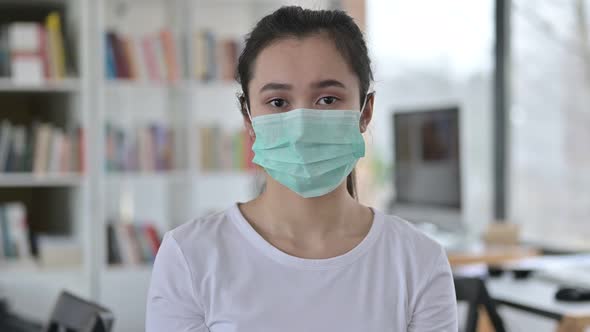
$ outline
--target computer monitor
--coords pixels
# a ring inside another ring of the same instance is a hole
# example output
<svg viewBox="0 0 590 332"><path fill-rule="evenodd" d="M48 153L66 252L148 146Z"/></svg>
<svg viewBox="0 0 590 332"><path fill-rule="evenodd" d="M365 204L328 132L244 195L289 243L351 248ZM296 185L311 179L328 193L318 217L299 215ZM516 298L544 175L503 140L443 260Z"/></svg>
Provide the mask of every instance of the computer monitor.
<svg viewBox="0 0 590 332"><path fill-rule="evenodd" d="M445 107L428 107L411 109L395 110L393 116L394 140L394 179L395 197L393 203L394 212L402 217L414 222L427 222L437 224L446 228L456 228L461 222L461 209L462 205L461 194L460 130L459 109L458 105Z"/></svg>

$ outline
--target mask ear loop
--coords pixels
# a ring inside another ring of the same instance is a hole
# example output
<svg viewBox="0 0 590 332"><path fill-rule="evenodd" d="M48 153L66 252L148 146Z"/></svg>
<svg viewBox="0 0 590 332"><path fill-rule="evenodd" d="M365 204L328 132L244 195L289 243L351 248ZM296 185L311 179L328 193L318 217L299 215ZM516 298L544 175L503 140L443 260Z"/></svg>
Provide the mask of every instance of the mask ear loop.
<svg viewBox="0 0 590 332"><path fill-rule="evenodd" d="M248 116L250 120L250 122L251 124L253 120L252 119L251 113L247 104L246 102L245 107L246 111Z"/></svg>
<svg viewBox="0 0 590 332"><path fill-rule="evenodd" d="M244 98L244 107L246 110L246 112L250 121L250 125L253 126L253 121L249 107L247 102ZM254 137L254 133L251 128L249 135L252 137Z"/></svg>
<svg viewBox="0 0 590 332"><path fill-rule="evenodd" d="M364 101L361 108L361 117L363 113L370 94L368 92L365 96Z"/></svg>
<svg viewBox="0 0 590 332"><path fill-rule="evenodd" d="M252 118L251 113L249 109L248 103L243 93L242 92L241 98L243 98L243 106L246 110L246 112L251 123L252 123Z"/></svg>

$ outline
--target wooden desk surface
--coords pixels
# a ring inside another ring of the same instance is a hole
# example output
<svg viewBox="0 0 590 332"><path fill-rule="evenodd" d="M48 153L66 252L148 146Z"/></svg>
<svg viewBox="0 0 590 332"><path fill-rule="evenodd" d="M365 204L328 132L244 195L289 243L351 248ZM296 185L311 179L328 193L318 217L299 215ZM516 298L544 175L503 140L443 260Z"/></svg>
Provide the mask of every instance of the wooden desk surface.
<svg viewBox="0 0 590 332"><path fill-rule="evenodd" d="M500 264L537 256L540 254L540 250L529 247L517 245L486 245L483 246L471 248L464 251L452 251L447 253L447 254L451 267L456 267L469 264Z"/></svg>

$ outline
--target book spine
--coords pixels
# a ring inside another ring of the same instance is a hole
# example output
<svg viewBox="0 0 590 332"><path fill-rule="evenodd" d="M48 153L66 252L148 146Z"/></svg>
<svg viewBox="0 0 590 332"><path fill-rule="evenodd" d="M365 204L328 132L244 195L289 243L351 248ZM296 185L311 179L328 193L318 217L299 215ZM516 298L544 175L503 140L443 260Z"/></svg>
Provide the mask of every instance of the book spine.
<svg viewBox="0 0 590 332"><path fill-rule="evenodd" d="M115 233L118 240L119 246L121 250L121 260L123 264L132 264L134 260L132 251L132 247L130 237L125 225L118 222L115 226Z"/></svg>
<svg viewBox="0 0 590 332"><path fill-rule="evenodd" d="M13 258L12 243L10 237L11 231L10 233L9 224L7 220L5 208L4 206L0 206L0 232L2 236L3 252L5 258Z"/></svg>
<svg viewBox="0 0 590 332"><path fill-rule="evenodd" d="M107 242L108 240L107 256L108 264L121 264L122 262L121 256L120 245L116 232L115 227L113 223L107 223Z"/></svg>
<svg viewBox="0 0 590 332"><path fill-rule="evenodd" d="M0 172L6 172L5 166L7 162L11 143L12 131L12 127L11 123L4 119L0 125Z"/></svg>
<svg viewBox="0 0 590 332"><path fill-rule="evenodd" d="M48 32L49 36L50 49L51 53L51 59L53 63L52 69L53 67L54 78L61 79L65 77L66 73L66 63L64 45L63 36L61 26L61 19L59 13L53 12L47 16L46 21L46 28Z"/></svg>
<svg viewBox="0 0 590 332"><path fill-rule="evenodd" d="M177 55L176 48L176 43L173 36L171 31L167 29L160 31L161 44L163 48L164 54L164 59L166 64L167 72L167 78L169 82L176 82L179 78L179 68Z"/></svg>
<svg viewBox="0 0 590 332"><path fill-rule="evenodd" d="M10 203L5 206L5 215L10 229L14 252L13 253L16 258L23 260L30 259L32 258L28 237L28 226L26 218L26 209L24 205L20 203Z"/></svg>
<svg viewBox="0 0 590 332"><path fill-rule="evenodd" d="M153 262L154 258L156 258L152 255L152 251L148 242L148 240L145 231L145 226L143 225L137 225L135 228L135 232L141 251L142 262L146 263L149 262Z"/></svg>
<svg viewBox="0 0 590 332"><path fill-rule="evenodd" d="M60 129L53 128L51 134L51 148L49 152L48 172L53 174L58 172L60 167L59 166L59 162L62 151L62 147L63 133Z"/></svg>
<svg viewBox="0 0 590 332"><path fill-rule="evenodd" d="M2 205L0 205L0 262L4 261L6 258L6 254L4 245L4 235L5 231L4 230L5 228L3 224L3 214L4 214Z"/></svg>
<svg viewBox="0 0 590 332"><path fill-rule="evenodd" d="M48 40L48 36L46 28L41 25L38 26L38 31L40 43L40 56L42 60L43 74L44 78L47 80L51 78L51 71L49 51Z"/></svg>
<svg viewBox="0 0 590 332"><path fill-rule="evenodd" d="M113 38L113 34L109 32L105 32L105 60L106 78L112 80L117 78L117 74L115 57L114 48L113 42L114 42Z"/></svg>
<svg viewBox="0 0 590 332"><path fill-rule="evenodd" d="M71 136L64 134L62 138L62 142L61 149L59 157L59 164L58 171L64 173L72 171L71 164L70 165L71 159L71 153L72 149L71 144Z"/></svg>
<svg viewBox="0 0 590 332"><path fill-rule="evenodd" d="M217 79L217 50L215 37L211 31L206 31L206 40L207 62L207 69L206 80L209 81Z"/></svg>
<svg viewBox="0 0 590 332"><path fill-rule="evenodd" d="M134 225L128 223L124 225L128 236L127 240L129 241L131 252L132 264L138 264L142 262L142 257L140 245L138 241L137 234L136 234Z"/></svg>
<svg viewBox="0 0 590 332"><path fill-rule="evenodd" d="M86 170L86 135L84 127L78 127L75 131L74 145L75 149L73 147L73 158L72 158L75 162L76 167L75 170L83 174Z"/></svg>
<svg viewBox="0 0 590 332"><path fill-rule="evenodd" d="M162 82L166 81L169 75L166 62L164 46L160 38L152 38L152 43L154 46L157 69Z"/></svg>
<svg viewBox="0 0 590 332"><path fill-rule="evenodd" d="M145 230L147 237L149 241L147 242L149 243L154 257L156 255L160 245L160 238L156 229L153 225L149 224L148 223Z"/></svg>
<svg viewBox="0 0 590 332"><path fill-rule="evenodd" d="M131 37L124 37L122 39L124 56L126 61L127 67L128 72L126 78L133 80L138 80L138 67L137 69L138 64L134 53L134 49Z"/></svg>

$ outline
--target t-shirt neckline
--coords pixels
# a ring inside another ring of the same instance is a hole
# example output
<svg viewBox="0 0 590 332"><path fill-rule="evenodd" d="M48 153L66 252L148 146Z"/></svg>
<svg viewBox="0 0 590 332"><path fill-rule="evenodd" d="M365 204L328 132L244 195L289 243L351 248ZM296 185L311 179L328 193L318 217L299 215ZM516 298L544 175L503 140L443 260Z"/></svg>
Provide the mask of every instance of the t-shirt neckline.
<svg viewBox="0 0 590 332"><path fill-rule="evenodd" d="M261 236L244 217L239 208L238 203L236 203L228 211L230 219L234 222L239 230L253 246L272 259L284 265L296 268L315 270L323 270L341 267L352 263L368 251L372 245L376 242L381 232L383 221L383 217L380 212L372 208L373 214L373 221L368 233L354 248L343 254L334 257L322 259L312 259L297 257L286 253L277 248Z"/></svg>

